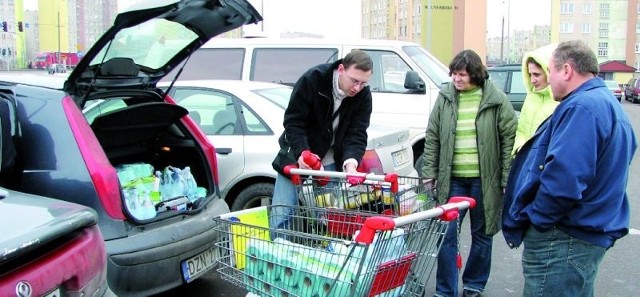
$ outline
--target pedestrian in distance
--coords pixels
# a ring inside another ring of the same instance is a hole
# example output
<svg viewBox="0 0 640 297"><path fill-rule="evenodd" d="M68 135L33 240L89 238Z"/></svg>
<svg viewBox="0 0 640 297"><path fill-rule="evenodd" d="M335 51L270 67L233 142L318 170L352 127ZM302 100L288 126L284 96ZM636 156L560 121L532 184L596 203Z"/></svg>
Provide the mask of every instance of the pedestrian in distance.
<svg viewBox="0 0 640 297"><path fill-rule="evenodd" d="M548 63L552 53L558 44L551 44L539 48L533 51L526 53L523 58L522 67L523 78L527 93L519 116L513 152L515 154L519 149L534 133L542 122L549 117L558 104L554 99L548 81Z"/></svg>
<svg viewBox="0 0 640 297"><path fill-rule="evenodd" d="M477 203L475 209L469 210L472 241L468 258L462 275L463 289L463 296L481 296L490 274L493 235L500 231L500 222L503 203L503 190L506 185L511 160L517 122L514 109L504 93L494 86L488 78L487 70L478 54L471 50L463 50L454 57L449 66L452 81L442 87L430 116L426 133L422 176L425 183L437 187L437 204L444 204L452 196L465 196L474 198ZM459 226L468 211L461 211L458 221L452 221L448 227L439 252L436 277L436 296L458 296L458 280L461 267L457 266Z"/></svg>
<svg viewBox="0 0 640 297"><path fill-rule="evenodd" d="M342 59L335 62L315 66L304 73L295 84L284 117L284 131L279 140L280 149L271 166L278 172L275 184L272 205L296 206L299 204L295 186L283 170L285 166L295 164L302 169L320 169L334 171L338 170L348 173L354 173L365 152L367 143L367 131L372 110L372 95L367 83L373 71L373 62L366 52L359 50L353 50ZM280 229L286 221L286 217L292 210L285 207L279 207L272 209L277 213L272 215L271 226ZM314 168L305 162L303 152L311 154L321 161L321 168Z"/></svg>
<svg viewBox="0 0 640 297"><path fill-rule="evenodd" d="M594 284L600 263L606 252L620 238L628 233L630 214L628 197L626 191L629 166L637 147L637 142L630 122L620 105L601 79L597 77L599 64L595 54L584 41L567 41L559 44L549 61L549 81L555 100L560 102L550 117L540 127L530 140L524 144L514 159L505 195L505 209L503 213L503 234L508 245L514 249L523 244L522 261L524 280L523 296L585 297L594 296Z"/></svg>

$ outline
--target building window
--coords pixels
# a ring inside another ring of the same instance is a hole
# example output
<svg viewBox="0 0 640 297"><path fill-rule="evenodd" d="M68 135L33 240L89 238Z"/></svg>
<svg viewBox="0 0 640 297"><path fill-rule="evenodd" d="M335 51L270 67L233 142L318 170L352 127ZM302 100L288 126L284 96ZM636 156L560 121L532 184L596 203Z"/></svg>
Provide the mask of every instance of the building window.
<svg viewBox="0 0 640 297"><path fill-rule="evenodd" d="M574 29L574 24L572 23L561 23L560 26L560 33L573 33Z"/></svg>
<svg viewBox="0 0 640 297"><path fill-rule="evenodd" d="M608 38L608 31L609 33L608 23L601 23L599 24L599 28L598 37L601 38Z"/></svg>
<svg viewBox="0 0 640 297"><path fill-rule="evenodd" d="M582 33L591 33L591 28L590 23L583 23L582 26Z"/></svg>
<svg viewBox="0 0 640 297"><path fill-rule="evenodd" d="M607 3L602 3L600 4L599 17L602 19L608 19L609 17L609 4Z"/></svg>
<svg viewBox="0 0 640 297"><path fill-rule="evenodd" d="M600 57L604 57L608 56L608 42L598 42L598 56Z"/></svg>
<svg viewBox="0 0 640 297"><path fill-rule="evenodd" d="M640 23L636 23L636 33L640 34Z"/></svg>
<svg viewBox="0 0 640 297"><path fill-rule="evenodd" d="M583 12L585 13L583 14L591 14L592 12L592 8L591 3L585 3L583 8L584 8Z"/></svg>
<svg viewBox="0 0 640 297"><path fill-rule="evenodd" d="M568 2L561 2L561 8L560 13L563 14L573 14L574 12L574 3Z"/></svg>
<svg viewBox="0 0 640 297"><path fill-rule="evenodd" d="M640 43L636 43L635 46L635 53L640 53Z"/></svg>

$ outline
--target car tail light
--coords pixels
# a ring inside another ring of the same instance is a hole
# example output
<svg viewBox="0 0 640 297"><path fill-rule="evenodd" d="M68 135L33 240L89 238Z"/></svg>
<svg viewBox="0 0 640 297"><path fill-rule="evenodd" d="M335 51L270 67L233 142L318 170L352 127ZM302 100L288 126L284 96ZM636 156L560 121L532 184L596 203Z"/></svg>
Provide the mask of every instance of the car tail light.
<svg viewBox="0 0 640 297"><path fill-rule="evenodd" d="M218 181L217 160L215 151L215 147L209 141L204 133L191 117L183 117L182 120L185 125L189 131L193 134L197 142L202 149L209 167L210 173L213 177L215 185L218 185ZM166 102L177 104L174 99L167 95L165 97Z"/></svg>
<svg viewBox="0 0 640 297"><path fill-rule="evenodd" d="M45 296L51 290L58 287L63 296L93 296L96 292L103 291L106 285L106 254L104 240L96 224L79 232L72 238L56 248L43 253L35 260L27 262L17 270L3 276L0 280L0 296L16 296L16 284L23 283L31 288L31 296Z"/></svg>
<svg viewBox="0 0 640 297"><path fill-rule="evenodd" d="M101 203L108 216L114 219L125 220L122 204L120 187L116 171L110 162L95 135L88 124L81 111L70 97L66 96L63 100L63 108L80 151Z"/></svg>
<svg viewBox="0 0 640 297"><path fill-rule="evenodd" d="M380 174L383 174L383 167L379 157L375 150L366 150L364 155L357 169L359 173L360 172Z"/></svg>

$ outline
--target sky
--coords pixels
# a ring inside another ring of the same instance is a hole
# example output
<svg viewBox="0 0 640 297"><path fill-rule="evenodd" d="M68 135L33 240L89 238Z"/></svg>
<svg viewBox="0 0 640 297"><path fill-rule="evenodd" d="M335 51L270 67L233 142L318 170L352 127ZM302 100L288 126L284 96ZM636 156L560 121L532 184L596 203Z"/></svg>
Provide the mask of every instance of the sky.
<svg viewBox="0 0 640 297"><path fill-rule="evenodd" d="M360 37L361 16L360 11L361 0L249 0L257 10L261 12L264 18L264 23L245 29L249 32L259 32L264 26L265 34L277 36L282 32L302 32L318 34L328 38L355 38ZM509 30L532 30L534 25L550 25L550 12L551 0L530 1L526 0L487 0L488 5L487 20L488 37L500 37L502 27L502 18L504 18L505 36ZM38 0L24 0L25 9L36 10ZM116 0L120 9L140 0ZM263 9L260 8L263 2L265 4Z"/></svg>

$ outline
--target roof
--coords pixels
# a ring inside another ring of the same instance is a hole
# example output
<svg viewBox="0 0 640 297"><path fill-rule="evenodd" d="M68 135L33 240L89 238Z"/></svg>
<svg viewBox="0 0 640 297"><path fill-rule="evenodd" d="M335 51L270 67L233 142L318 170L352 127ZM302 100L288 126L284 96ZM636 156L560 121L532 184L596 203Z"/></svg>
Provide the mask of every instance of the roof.
<svg viewBox="0 0 640 297"><path fill-rule="evenodd" d="M626 65L623 61L611 60L613 61L608 61L604 62L599 65L600 71L601 72L635 72L636 68Z"/></svg>

